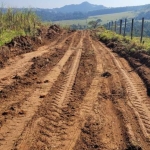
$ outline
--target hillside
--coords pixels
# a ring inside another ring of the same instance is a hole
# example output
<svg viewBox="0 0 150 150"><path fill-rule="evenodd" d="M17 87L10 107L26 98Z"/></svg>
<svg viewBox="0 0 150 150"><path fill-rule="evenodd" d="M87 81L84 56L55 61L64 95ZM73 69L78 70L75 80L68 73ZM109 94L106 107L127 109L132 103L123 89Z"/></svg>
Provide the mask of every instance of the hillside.
<svg viewBox="0 0 150 150"><path fill-rule="evenodd" d="M108 8L104 6L100 5L94 5L87 2L82 3L77 5L68 5L60 8L48 9L33 9L38 16L43 20L41 21L54 21L69 20L86 19L91 16L104 15L109 14L120 13L127 12L131 12L131 11L137 14L143 13L149 11L150 9L150 5L132 6L128 7L124 7ZM137 17L139 17L138 16L134 16ZM144 14L147 15L146 13Z"/></svg>
<svg viewBox="0 0 150 150"><path fill-rule="evenodd" d="M55 21L70 20L87 19L92 16L105 15L120 13L132 12L132 13L136 14L135 18L146 17L148 20L149 18L150 4L146 5L136 6L118 7L114 8L109 8L102 5L97 5L91 4L87 2L82 2L84 3L78 4L67 5L60 8L47 9L39 8L31 8L39 17L42 21ZM16 8L13 10L18 11L25 11L29 9L25 8ZM2 12L6 12L7 10L7 8L0 8L4 11Z"/></svg>
<svg viewBox="0 0 150 150"><path fill-rule="evenodd" d="M106 7L102 5L97 5L91 4L88 2L84 2L80 4L65 5L67 6L65 6L60 8L56 8L52 9L52 11L57 12L65 13L76 12L87 12L96 10L105 9Z"/></svg>

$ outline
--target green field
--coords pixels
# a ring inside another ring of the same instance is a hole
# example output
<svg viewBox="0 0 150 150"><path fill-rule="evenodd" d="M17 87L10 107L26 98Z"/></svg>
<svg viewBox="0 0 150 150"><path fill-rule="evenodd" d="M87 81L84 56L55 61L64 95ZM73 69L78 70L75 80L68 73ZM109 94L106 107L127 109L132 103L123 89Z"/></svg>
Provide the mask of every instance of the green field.
<svg viewBox="0 0 150 150"><path fill-rule="evenodd" d="M53 22L64 26L68 26L73 24L78 25L78 24L83 25L87 25L88 22L92 20L102 19L100 20L102 20L102 24L103 24L107 23L111 21L115 21L123 18L134 18L137 14L134 12L124 12L122 13L107 14L105 15L92 16L87 19L77 20L65 20Z"/></svg>

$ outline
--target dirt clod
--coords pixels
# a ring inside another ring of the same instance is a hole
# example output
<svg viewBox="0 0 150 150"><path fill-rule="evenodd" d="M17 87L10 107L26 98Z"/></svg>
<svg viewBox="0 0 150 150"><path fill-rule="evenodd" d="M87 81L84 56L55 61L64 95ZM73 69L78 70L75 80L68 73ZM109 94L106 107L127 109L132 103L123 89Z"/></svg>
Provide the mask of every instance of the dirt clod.
<svg viewBox="0 0 150 150"><path fill-rule="evenodd" d="M111 73L109 72L105 72L100 76L107 78L111 76Z"/></svg>

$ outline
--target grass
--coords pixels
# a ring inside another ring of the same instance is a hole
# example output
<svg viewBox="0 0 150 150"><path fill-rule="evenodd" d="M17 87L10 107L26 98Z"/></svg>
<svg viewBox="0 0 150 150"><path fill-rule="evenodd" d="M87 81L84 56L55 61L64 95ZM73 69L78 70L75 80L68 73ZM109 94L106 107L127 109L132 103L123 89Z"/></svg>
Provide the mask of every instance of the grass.
<svg viewBox="0 0 150 150"><path fill-rule="evenodd" d="M144 48L144 49L149 50L150 50L150 38L148 37L143 37L144 44L142 44ZM134 37L133 40L134 42L139 44L140 42L140 37Z"/></svg>
<svg viewBox="0 0 150 150"><path fill-rule="evenodd" d="M21 36L21 35L25 36L25 32L23 30L17 31L9 30L5 30L7 31L3 31L0 35L0 46L4 45L6 43L10 42L14 37Z"/></svg>
<svg viewBox="0 0 150 150"><path fill-rule="evenodd" d="M136 14L135 12L124 12L120 13L116 13L112 14L101 15L88 17L87 19L75 20L67 20L57 21L53 22L64 26L68 26L73 24L78 25L78 24L83 25L87 25L88 22L94 20L101 19L102 21L101 25L102 24L105 24L111 21L115 21L123 18L133 18L137 15Z"/></svg>
<svg viewBox="0 0 150 150"><path fill-rule="evenodd" d="M127 19L132 18L133 18L137 15L136 14L135 12L123 12L121 13L107 14L106 15L92 16L87 19L91 20L95 20L100 19L102 20L102 24L105 24L111 21L115 21L123 18L129 18Z"/></svg>
<svg viewBox="0 0 150 150"><path fill-rule="evenodd" d="M7 8L5 12L3 12L3 9L0 9L0 46L1 46L10 41L15 37L17 36L26 35L34 35L36 31L36 30L41 23L38 17L31 9L27 9L20 11L19 9L18 11L12 8Z"/></svg>
<svg viewBox="0 0 150 150"><path fill-rule="evenodd" d="M112 31L107 30L102 27L100 29L99 27L99 32L97 34L103 42L104 41L109 41L121 43L122 45L126 45L124 46L129 50L143 50L150 51L150 38L146 37L143 38L144 44L142 43L140 43L140 37L133 37L132 41L130 37L131 36L127 36L125 37L116 33Z"/></svg>

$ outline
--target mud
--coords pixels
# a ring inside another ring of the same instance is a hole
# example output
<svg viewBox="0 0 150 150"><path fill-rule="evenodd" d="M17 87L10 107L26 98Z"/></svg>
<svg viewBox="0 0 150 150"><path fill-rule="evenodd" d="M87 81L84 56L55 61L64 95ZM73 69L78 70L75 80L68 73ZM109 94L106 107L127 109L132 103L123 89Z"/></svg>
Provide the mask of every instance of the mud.
<svg viewBox="0 0 150 150"><path fill-rule="evenodd" d="M144 83L136 72L146 67L137 58L129 57L128 60L134 64L133 69L124 58L120 57L109 49L97 39L93 31L61 31L55 26L48 30L54 30L56 34L55 39L49 39L50 43L39 48L33 52L29 52L18 56L16 62L22 62L19 67L12 58L13 63L0 70L0 99L1 103L0 110L0 149L11 150L45 150L49 149L58 150L94 150L92 149L101 150L149 150L150 142L150 103ZM147 69L145 71L145 81L148 74ZM16 66L16 72L12 71L13 66Z"/></svg>

